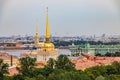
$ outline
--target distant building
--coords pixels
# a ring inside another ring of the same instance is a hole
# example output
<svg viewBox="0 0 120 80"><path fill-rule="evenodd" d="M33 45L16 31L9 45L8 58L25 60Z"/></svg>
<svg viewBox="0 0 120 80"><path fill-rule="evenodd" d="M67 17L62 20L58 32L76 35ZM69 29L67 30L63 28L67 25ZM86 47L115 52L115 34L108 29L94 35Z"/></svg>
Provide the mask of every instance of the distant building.
<svg viewBox="0 0 120 80"><path fill-rule="evenodd" d="M13 41L15 42L7 41L9 42L4 42L0 43L0 46L5 47L3 48L8 47L21 47L22 46L22 42L17 42Z"/></svg>
<svg viewBox="0 0 120 80"><path fill-rule="evenodd" d="M86 45L78 45L74 47L70 48L71 54L72 55L84 53L82 54L90 54L94 55L98 53L103 54L103 55L107 53L107 52L110 53L120 52L120 45L119 44L117 45L91 45L88 43L84 44Z"/></svg>

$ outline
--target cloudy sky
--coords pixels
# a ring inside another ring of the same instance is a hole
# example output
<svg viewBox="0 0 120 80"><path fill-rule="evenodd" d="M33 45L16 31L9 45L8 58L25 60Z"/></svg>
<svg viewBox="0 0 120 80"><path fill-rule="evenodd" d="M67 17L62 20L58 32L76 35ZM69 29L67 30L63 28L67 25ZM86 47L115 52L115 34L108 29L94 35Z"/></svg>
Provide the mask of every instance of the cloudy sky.
<svg viewBox="0 0 120 80"><path fill-rule="evenodd" d="M51 32L52 35L63 36L69 35L73 36L80 35L100 35L104 33L108 35L119 35L120 33L120 0L0 0L0 36L22 35L24 35L28 34L33 35L35 34L35 29L36 21L38 18L39 26L39 33L40 35L44 35L45 33L45 18L46 6L50 7L49 8L49 20L50 24Z"/></svg>

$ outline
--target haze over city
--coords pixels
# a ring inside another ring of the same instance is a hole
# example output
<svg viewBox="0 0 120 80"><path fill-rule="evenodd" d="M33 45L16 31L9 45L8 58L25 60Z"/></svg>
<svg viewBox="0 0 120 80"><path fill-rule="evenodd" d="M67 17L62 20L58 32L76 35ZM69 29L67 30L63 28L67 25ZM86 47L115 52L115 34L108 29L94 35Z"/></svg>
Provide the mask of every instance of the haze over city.
<svg viewBox="0 0 120 80"><path fill-rule="evenodd" d="M40 35L44 35L45 33L45 22L46 8L48 5L49 9L49 18L51 33L51 35L61 36L70 35L68 36L85 35L100 35L104 33L110 35L119 35L120 33L119 28L120 30L120 1L118 0L58 0L60 1L56 0L0 0L0 36L22 35L28 34L33 35L35 35L35 31L36 21L37 19L39 23L39 33Z"/></svg>

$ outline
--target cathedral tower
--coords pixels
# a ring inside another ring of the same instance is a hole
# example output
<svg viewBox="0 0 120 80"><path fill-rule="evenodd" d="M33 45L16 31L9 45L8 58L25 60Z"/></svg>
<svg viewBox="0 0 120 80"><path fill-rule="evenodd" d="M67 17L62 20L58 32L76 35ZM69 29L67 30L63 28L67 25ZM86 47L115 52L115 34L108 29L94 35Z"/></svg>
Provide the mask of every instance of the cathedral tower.
<svg viewBox="0 0 120 80"><path fill-rule="evenodd" d="M44 40L41 44L39 41L38 28L38 22L37 20L36 27L36 31L35 42L35 46L38 47L36 52L31 52L27 54L30 55L31 55L36 57L37 61L38 62L42 62L40 61L44 62L48 61L50 57L51 58L56 59L58 55L58 50L54 48L56 47L54 45L50 40L51 37L50 34L49 22L48 17L48 8L47 6L46 17L46 29L45 42Z"/></svg>
<svg viewBox="0 0 120 80"><path fill-rule="evenodd" d="M36 30L35 41L35 45L37 48L39 43L39 39L38 28L38 20L36 23Z"/></svg>

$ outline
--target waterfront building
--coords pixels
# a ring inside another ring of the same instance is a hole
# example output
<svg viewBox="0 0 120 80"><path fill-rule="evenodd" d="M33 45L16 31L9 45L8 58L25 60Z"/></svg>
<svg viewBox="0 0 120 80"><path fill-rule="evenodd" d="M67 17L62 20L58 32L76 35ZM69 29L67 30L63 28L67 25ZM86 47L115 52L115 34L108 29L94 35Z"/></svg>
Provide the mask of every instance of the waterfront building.
<svg viewBox="0 0 120 80"><path fill-rule="evenodd" d="M120 45L119 44L115 45L90 45L88 42L84 45L77 45L73 47L70 48L71 54L71 55L82 54L80 53L87 54L92 54L93 55L98 54L98 53L103 55L107 53L113 53L114 54L116 52L120 52Z"/></svg>
<svg viewBox="0 0 120 80"><path fill-rule="evenodd" d="M39 41L38 28L38 23L36 26L36 31L35 42L35 46L38 48L37 51L35 51L27 53L29 56L35 56L37 60L37 62L41 61L44 62L48 61L50 57L51 58L56 59L58 55L58 50L56 49L55 48L54 44L51 42L50 37L51 39L50 32L49 24L48 15L48 9L47 7L46 16L46 32L45 39L41 44Z"/></svg>

